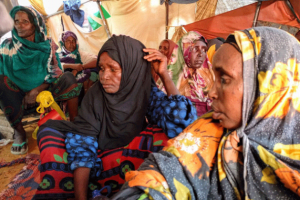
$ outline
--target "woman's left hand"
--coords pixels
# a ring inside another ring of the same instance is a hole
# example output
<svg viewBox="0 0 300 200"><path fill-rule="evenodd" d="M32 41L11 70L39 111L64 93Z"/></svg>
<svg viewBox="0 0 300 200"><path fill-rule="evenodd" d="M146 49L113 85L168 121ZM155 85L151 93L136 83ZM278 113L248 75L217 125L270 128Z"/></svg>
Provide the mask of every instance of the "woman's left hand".
<svg viewBox="0 0 300 200"><path fill-rule="evenodd" d="M150 54L143 57L147 60L147 61L152 62L152 66L155 72L160 76L161 76L168 73L167 66L167 57L157 50L155 49L149 48L143 49L144 52L149 52Z"/></svg>

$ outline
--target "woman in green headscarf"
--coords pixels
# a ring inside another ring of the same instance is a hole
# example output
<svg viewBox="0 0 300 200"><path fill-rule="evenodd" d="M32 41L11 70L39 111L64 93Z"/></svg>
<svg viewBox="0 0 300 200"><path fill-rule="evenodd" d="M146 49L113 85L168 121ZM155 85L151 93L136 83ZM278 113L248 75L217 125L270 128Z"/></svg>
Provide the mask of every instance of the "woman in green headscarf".
<svg viewBox="0 0 300 200"><path fill-rule="evenodd" d="M23 116L29 108L35 108L36 98L39 93L44 90L50 90L56 101L60 101L67 100L69 108L70 118L72 121L77 114L78 97L81 85L77 83L72 73L67 73L63 74L60 63L55 52L54 44L51 40L47 38L45 23L39 14L34 9L20 6L12 8L10 14L14 21L15 25L12 31L12 38L6 40L1 44L0 51L0 106L11 125L14 129L14 143L11 150L12 154L23 154L27 152L26 134L21 122Z"/></svg>

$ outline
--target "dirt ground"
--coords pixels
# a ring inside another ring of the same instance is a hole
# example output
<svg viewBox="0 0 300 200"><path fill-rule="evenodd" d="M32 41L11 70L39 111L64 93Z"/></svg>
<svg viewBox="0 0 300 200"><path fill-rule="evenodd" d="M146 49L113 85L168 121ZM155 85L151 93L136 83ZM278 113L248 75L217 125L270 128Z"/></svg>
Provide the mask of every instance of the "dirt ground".
<svg viewBox="0 0 300 200"><path fill-rule="evenodd" d="M23 164L18 164L12 165L14 166L0 168L0 181L1 179L0 186L0 194L5 188L6 190L7 186L21 169L25 166L24 162ZM26 131L27 134L28 144L29 145L28 154L40 154L37 144L36 140L34 139L33 139L31 135L37 125L37 123L33 123L35 124L31 124L24 127ZM12 143L10 143L4 147L0 147L0 162L9 162L19 158L25 157L26 155L27 154L21 155L15 155L11 154L10 150Z"/></svg>

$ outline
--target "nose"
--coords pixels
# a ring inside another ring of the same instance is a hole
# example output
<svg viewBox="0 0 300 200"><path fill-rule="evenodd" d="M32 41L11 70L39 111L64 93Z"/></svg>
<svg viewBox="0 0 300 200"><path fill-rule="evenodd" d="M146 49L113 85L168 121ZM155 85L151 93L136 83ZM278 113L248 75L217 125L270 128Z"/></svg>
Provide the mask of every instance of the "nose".
<svg viewBox="0 0 300 200"><path fill-rule="evenodd" d="M109 70L104 70L99 72L100 74L101 79L104 80L108 80L110 76Z"/></svg>
<svg viewBox="0 0 300 200"><path fill-rule="evenodd" d="M208 95L210 99L215 100L213 99L217 99L218 96L217 95L216 82L214 82L212 87L209 91Z"/></svg>

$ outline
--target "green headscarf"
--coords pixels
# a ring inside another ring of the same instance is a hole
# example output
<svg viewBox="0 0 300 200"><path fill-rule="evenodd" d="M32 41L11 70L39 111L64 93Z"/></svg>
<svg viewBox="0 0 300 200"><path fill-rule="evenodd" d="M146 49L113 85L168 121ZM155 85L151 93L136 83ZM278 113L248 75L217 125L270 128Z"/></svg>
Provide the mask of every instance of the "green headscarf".
<svg viewBox="0 0 300 200"><path fill-rule="evenodd" d="M0 48L0 53L2 57L0 57L0 75L5 75L12 81L22 90L25 92L29 91L45 82L47 83L51 83L62 73L60 64L57 60L52 58L55 53L52 53L51 45L51 41L47 39L47 34L45 24L41 16L34 9L21 6L16 6L11 10L10 14L13 19L18 11L23 11L32 16L34 21L35 29L35 40L36 41L32 42L23 38L19 37L15 28L12 31L12 38L5 40L2 44Z"/></svg>

